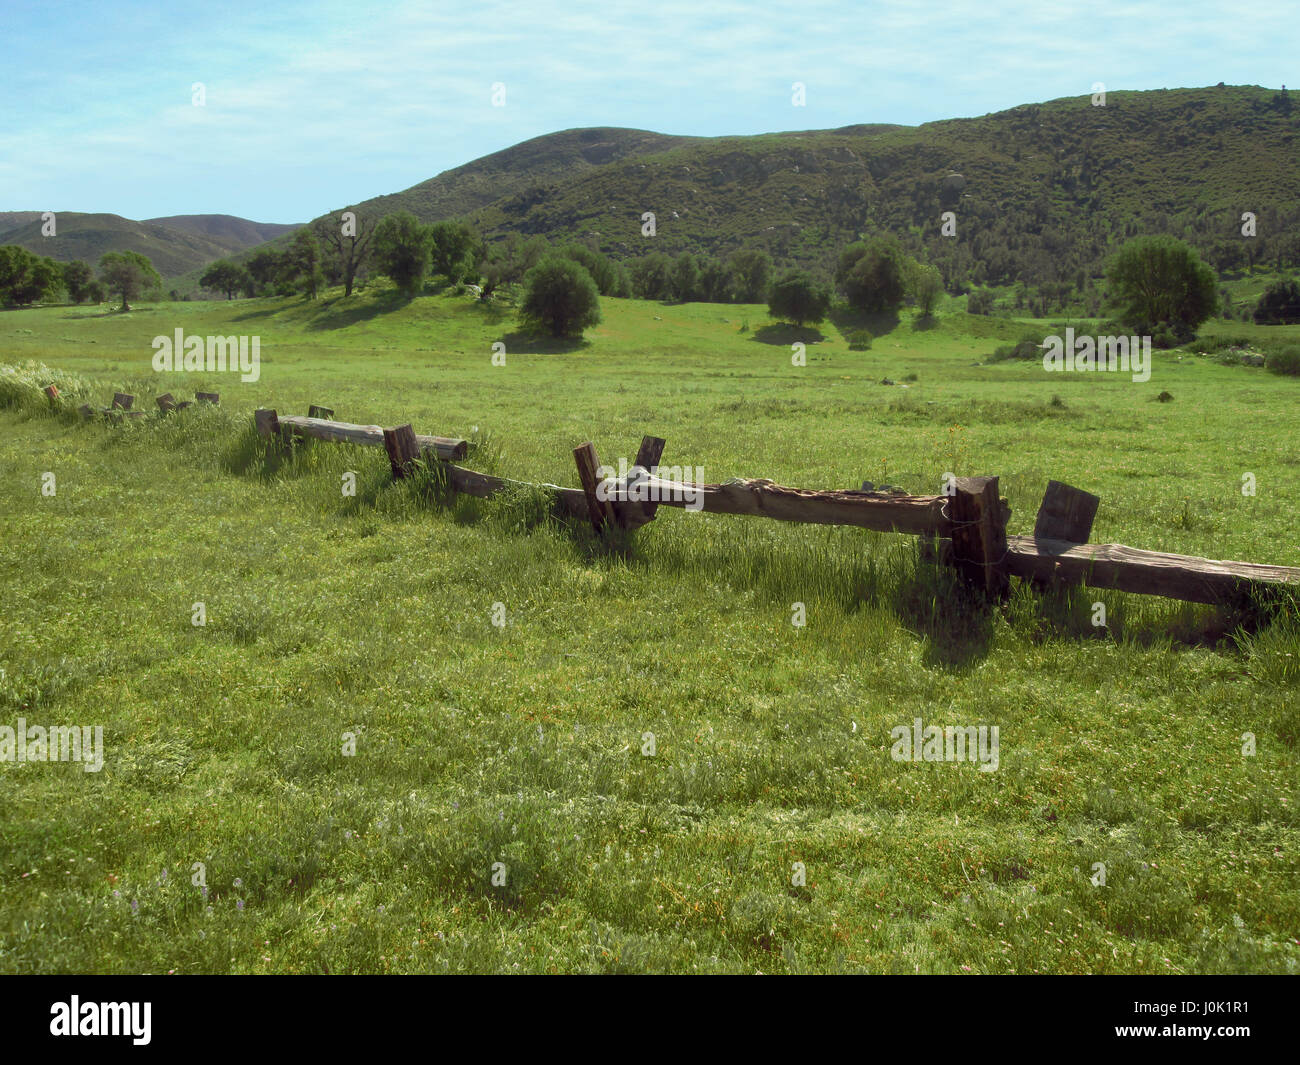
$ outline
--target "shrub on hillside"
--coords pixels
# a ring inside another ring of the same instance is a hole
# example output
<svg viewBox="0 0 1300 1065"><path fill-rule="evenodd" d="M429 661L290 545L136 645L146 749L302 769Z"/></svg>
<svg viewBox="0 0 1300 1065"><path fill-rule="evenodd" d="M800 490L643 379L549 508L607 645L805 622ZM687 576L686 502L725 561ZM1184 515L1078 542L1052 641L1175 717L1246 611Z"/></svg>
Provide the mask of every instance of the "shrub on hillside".
<svg viewBox="0 0 1300 1065"><path fill-rule="evenodd" d="M986 360L990 362L995 362L1011 360L1026 360L1041 359L1043 354L1042 339L1034 336L1027 336L1012 344L999 346Z"/></svg>
<svg viewBox="0 0 1300 1065"><path fill-rule="evenodd" d="M599 293L596 283L586 269L573 260L549 255L529 271L524 280L525 292L520 311L521 320L530 328L550 333L554 337L581 336L585 329L600 322Z"/></svg>
<svg viewBox="0 0 1300 1065"><path fill-rule="evenodd" d="M821 322L829 311L831 300L829 291L806 272L796 270L786 274L772 285L769 296L769 312L773 318L800 326Z"/></svg>
<svg viewBox="0 0 1300 1065"><path fill-rule="evenodd" d="M854 351L862 351L870 349L874 338L870 331L865 329L861 329L855 331L849 335L849 350Z"/></svg>
<svg viewBox="0 0 1300 1065"><path fill-rule="evenodd" d="M1266 369L1276 374L1291 376L1300 376L1300 346L1283 348L1268 355L1266 361Z"/></svg>

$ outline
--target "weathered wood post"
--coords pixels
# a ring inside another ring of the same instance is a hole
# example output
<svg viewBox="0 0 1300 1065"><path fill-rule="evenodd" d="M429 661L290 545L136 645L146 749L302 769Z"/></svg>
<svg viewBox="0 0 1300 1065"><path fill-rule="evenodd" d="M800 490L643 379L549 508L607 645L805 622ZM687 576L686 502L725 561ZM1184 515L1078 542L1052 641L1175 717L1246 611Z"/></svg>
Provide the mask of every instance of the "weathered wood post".
<svg viewBox="0 0 1300 1065"><path fill-rule="evenodd" d="M1081 544L1088 542L1100 501L1099 497L1058 481L1049 480L1036 520L1033 534L1034 540L1055 540ZM1063 580L1059 563L1052 566L1051 580L1040 577L1033 578L1031 583L1043 589L1053 581Z"/></svg>
<svg viewBox="0 0 1300 1065"><path fill-rule="evenodd" d="M594 529L598 534L615 523L615 516L612 502L608 499L602 500L598 497L598 487L600 480L598 473L601 464L594 446L590 441L574 449L574 457L581 485L587 500L589 515Z"/></svg>
<svg viewBox="0 0 1300 1065"><path fill-rule="evenodd" d="M156 397L156 403L160 411L165 414L173 411L177 409L176 403L173 396L169 393L165 393Z"/></svg>
<svg viewBox="0 0 1300 1065"><path fill-rule="evenodd" d="M648 474L655 475L655 470L659 463L666 444L664 439L648 435L644 436L633 465L644 468ZM657 503L652 501L646 501L639 504L642 513L646 522L654 518L657 508Z"/></svg>
<svg viewBox="0 0 1300 1065"><path fill-rule="evenodd" d="M389 458L393 476L397 479L405 478L411 472L412 466L420 457L419 442L410 423L399 427L383 429L384 444Z"/></svg>
<svg viewBox="0 0 1300 1065"><path fill-rule="evenodd" d="M257 409L254 414L255 427L260 436L269 439L274 439L279 437L281 433L277 412L273 409Z"/></svg>
<svg viewBox="0 0 1300 1065"><path fill-rule="evenodd" d="M1048 539L1063 540L1075 543L1087 543L1100 502L1098 496L1054 480L1049 481L1037 515L1033 534L1036 539Z"/></svg>
<svg viewBox="0 0 1300 1065"><path fill-rule="evenodd" d="M120 392L116 392L111 405L113 409L125 411L131 410L134 400L134 395Z"/></svg>
<svg viewBox="0 0 1300 1065"><path fill-rule="evenodd" d="M316 405L309 405L308 417L329 420L334 419L334 409Z"/></svg>
<svg viewBox="0 0 1300 1065"><path fill-rule="evenodd" d="M1002 598L1009 591L1009 577L1006 566L1007 546L1004 512L998 492L998 478L994 476L956 478L954 494L948 499L948 516L952 524L953 559L962 577L969 583L984 590L991 598Z"/></svg>
<svg viewBox="0 0 1300 1065"><path fill-rule="evenodd" d="M51 383L43 388L43 392L47 397L51 406L55 405L60 392L58 388L55 384Z"/></svg>
<svg viewBox="0 0 1300 1065"><path fill-rule="evenodd" d="M206 402L215 405L219 405L219 393L199 392L195 392L195 402Z"/></svg>

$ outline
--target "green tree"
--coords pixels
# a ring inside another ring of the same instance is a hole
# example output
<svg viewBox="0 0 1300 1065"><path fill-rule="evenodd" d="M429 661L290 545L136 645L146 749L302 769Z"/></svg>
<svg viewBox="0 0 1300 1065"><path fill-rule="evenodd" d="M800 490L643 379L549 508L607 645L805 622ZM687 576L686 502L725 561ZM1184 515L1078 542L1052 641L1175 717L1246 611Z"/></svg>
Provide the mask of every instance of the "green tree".
<svg viewBox="0 0 1300 1065"><path fill-rule="evenodd" d="M63 272L54 260L36 255L17 245L0 246L0 300L12 305L28 305L41 300L52 300L64 286Z"/></svg>
<svg viewBox="0 0 1300 1065"><path fill-rule="evenodd" d="M690 252L683 252L674 260L670 276L670 286L673 298L681 302L689 301L696 298L699 285L700 271L695 258Z"/></svg>
<svg viewBox="0 0 1300 1065"><path fill-rule="evenodd" d="M557 256L549 256L533 267L525 277L525 292L520 312L521 319L531 328L548 332L555 337L580 336L585 329L598 323L601 319L598 288L588 272L573 260Z"/></svg>
<svg viewBox="0 0 1300 1065"><path fill-rule="evenodd" d="M451 283L477 279L477 265L482 252L482 242L475 232L468 226L459 221L443 220L428 227L432 268L433 275L445 277Z"/></svg>
<svg viewBox="0 0 1300 1065"><path fill-rule="evenodd" d="M771 257L766 251L759 249L741 249L732 254L729 260L738 302L759 303L767 300L773 264Z"/></svg>
<svg viewBox="0 0 1300 1065"><path fill-rule="evenodd" d="M281 276L282 282L286 281L313 301L326 282L322 265L322 251L319 241L310 227L304 227L297 230L286 254L284 271Z"/></svg>
<svg viewBox="0 0 1300 1065"><path fill-rule="evenodd" d="M418 292L428 271L432 241L429 228L423 225L409 212L404 210L384 217L377 225L373 244L375 266L396 284L401 292L410 297Z"/></svg>
<svg viewBox="0 0 1300 1065"><path fill-rule="evenodd" d="M841 252L835 271L835 282L850 305L856 309L870 313L895 311L901 304L905 294L910 260L895 237L889 234L878 234L848 246Z"/></svg>
<svg viewBox="0 0 1300 1065"><path fill-rule="evenodd" d="M243 290L250 278L246 268L229 260L218 260L209 266L200 279L200 285L212 291L225 293L228 300L232 299L236 291Z"/></svg>
<svg viewBox="0 0 1300 1065"><path fill-rule="evenodd" d="M1260 298L1253 313L1254 322L1261 324L1291 324L1300 323L1300 286L1295 279L1278 281L1270 284Z"/></svg>
<svg viewBox="0 0 1300 1065"><path fill-rule="evenodd" d="M1214 314L1219 305L1217 280L1213 269L1201 260L1196 251L1183 241L1167 236L1146 236L1128 241L1113 257L1106 270L1109 300L1117 309L1120 322L1144 332L1151 332L1161 325L1167 326L1179 337L1194 335L1195 328Z"/></svg>
<svg viewBox="0 0 1300 1065"><path fill-rule="evenodd" d="M600 296L617 296L621 278L618 265L599 252L581 244L571 243L561 248L559 254L578 263L588 272L596 283Z"/></svg>
<svg viewBox="0 0 1300 1065"><path fill-rule="evenodd" d="M653 252L636 259L630 268L634 290L637 296L644 299L663 300L671 298L672 292L671 280L673 267L673 259L661 252Z"/></svg>
<svg viewBox="0 0 1300 1065"><path fill-rule="evenodd" d="M700 268L699 289L701 299L706 302L721 303L728 302L732 297L734 280L730 266L726 262L716 259L707 259Z"/></svg>
<svg viewBox="0 0 1300 1065"><path fill-rule="evenodd" d="M930 318L944 290L942 276L934 265L924 265L917 263L910 273L909 282L909 290L916 302L923 318Z"/></svg>
<svg viewBox="0 0 1300 1065"><path fill-rule="evenodd" d="M828 289L805 271L795 270L785 274L771 286L768 303L770 315L778 320L790 322L800 326L821 322L826 316L831 304L831 295Z"/></svg>
<svg viewBox="0 0 1300 1065"><path fill-rule="evenodd" d="M75 260L61 264L64 286L71 301L78 304L86 301L90 295L90 286L95 277L89 264L82 260Z"/></svg>
<svg viewBox="0 0 1300 1065"><path fill-rule="evenodd" d="M357 275L369 262L377 220L371 215L349 206L336 217L330 216L323 217L314 223L312 229L322 250L322 266L332 283L342 283L345 297L352 296Z"/></svg>
<svg viewBox="0 0 1300 1065"><path fill-rule="evenodd" d="M100 277L109 293L120 297L124 313L130 310L129 301L161 287L162 279L146 256L132 251L106 252L99 260Z"/></svg>
<svg viewBox="0 0 1300 1065"><path fill-rule="evenodd" d="M286 257L283 252L268 248L264 248L253 253L246 261L245 266L252 281L264 292L275 291L278 279L285 268Z"/></svg>

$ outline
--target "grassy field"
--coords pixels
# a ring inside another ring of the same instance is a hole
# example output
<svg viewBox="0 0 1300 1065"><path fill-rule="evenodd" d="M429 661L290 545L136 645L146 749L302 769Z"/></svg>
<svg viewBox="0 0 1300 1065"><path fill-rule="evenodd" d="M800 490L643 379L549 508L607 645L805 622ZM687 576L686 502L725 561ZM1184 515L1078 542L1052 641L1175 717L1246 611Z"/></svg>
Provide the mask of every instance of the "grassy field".
<svg viewBox="0 0 1300 1065"><path fill-rule="evenodd" d="M1093 540L1223 558L1300 565L1287 493L1300 468L1299 381L1178 352L1158 353L1152 377L1046 374L1038 363L984 361L1027 326L947 312L931 330L905 319L859 353L828 323L822 340L771 324L762 308L604 300L605 321L580 344L541 344L516 334L512 317L446 293L406 303L373 292L351 299L145 305L126 315L59 307L0 314L0 364L39 364L0 376L0 723L103 724L105 767L0 763L0 972L218 972L499 971L1292 972L1300 971L1300 831L1297 826L1300 629L1294 609L1252 617L1108 591L1045 596L1023 587L992 611L967 601L906 537L664 510L626 545L546 519L532 497L447 501L425 480L392 484L383 451L317 444L279 463L251 432L251 410L332 406L338 418L475 439L469 466L527 480L576 485L571 449L589 438L614 466L649 432L668 439L663 463L697 466L710 482L747 475L810 488L857 487L864 479L934 493L944 472L1001 474L1014 532L1028 532L1048 476L1101 495ZM262 376L153 374L151 339L174 332L260 335ZM892 761L890 729L923 722L1000 727L1000 767ZM56 379L72 403L219 390L223 405L118 428L48 414L35 387ZM1300 337L1297 329L1222 323L1206 332ZM791 365L791 341L808 341L806 366ZM1106 603L1108 628L1090 624L1096 601ZM341 494L344 472L357 473L356 497Z"/></svg>

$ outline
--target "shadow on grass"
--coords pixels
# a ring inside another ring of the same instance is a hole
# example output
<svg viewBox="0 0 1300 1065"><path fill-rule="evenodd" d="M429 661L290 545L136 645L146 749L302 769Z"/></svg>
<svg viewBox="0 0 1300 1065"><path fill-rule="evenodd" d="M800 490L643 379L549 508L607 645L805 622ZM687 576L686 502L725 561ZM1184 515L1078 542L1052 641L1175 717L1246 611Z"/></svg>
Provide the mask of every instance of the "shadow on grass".
<svg viewBox="0 0 1300 1065"><path fill-rule="evenodd" d="M926 639L922 660L929 668L967 669L986 657L990 649L993 635L993 605L980 594L967 587L952 569L927 562L919 562L894 588L891 606L905 628Z"/></svg>
<svg viewBox="0 0 1300 1065"><path fill-rule="evenodd" d="M581 337L565 337L557 338L542 334L533 333L523 330L517 330L503 335L502 340L506 347L508 353L529 355L546 354L560 354L569 353L590 347L592 342Z"/></svg>
<svg viewBox="0 0 1300 1065"><path fill-rule="evenodd" d="M399 310L409 305L414 298L395 290L390 290L363 301L353 297L341 297L328 306L328 313L305 325L306 331L329 331L346 328ZM339 307L339 303L346 303L350 300L358 301L350 305Z"/></svg>
<svg viewBox="0 0 1300 1065"><path fill-rule="evenodd" d="M826 339L819 329L778 322L763 326L753 332L751 339L760 343L785 346L797 342L808 344L819 342Z"/></svg>
<svg viewBox="0 0 1300 1065"><path fill-rule="evenodd" d="M889 333L898 327L900 318L897 312L869 313L839 305L831 309L828 318L846 341L852 333L865 329L874 337L880 337Z"/></svg>
<svg viewBox="0 0 1300 1065"><path fill-rule="evenodd" d="M912 329L915 331L929 331L937 328L940 324L940 320L938 316L931 314L929 315L920 315L914 318L912 322Z"/></svg>

